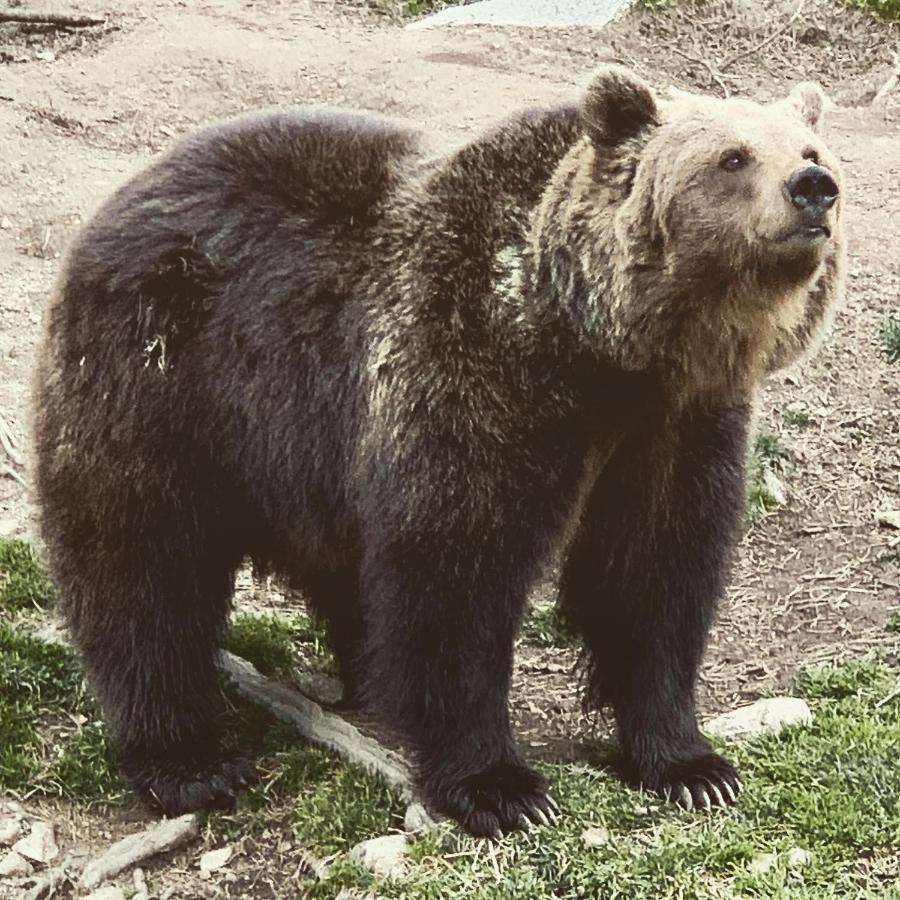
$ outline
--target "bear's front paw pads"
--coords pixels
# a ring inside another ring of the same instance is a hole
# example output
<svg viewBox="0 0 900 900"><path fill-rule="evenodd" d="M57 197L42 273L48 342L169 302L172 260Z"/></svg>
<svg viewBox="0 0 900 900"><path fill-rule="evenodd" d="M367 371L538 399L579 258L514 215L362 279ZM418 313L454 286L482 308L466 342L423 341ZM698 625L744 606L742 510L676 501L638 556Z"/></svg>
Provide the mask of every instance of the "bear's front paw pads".
<svg viewBox="0 0 900 900"><path fill-rule="evenodd" d="M242 789L254 783L257 778L254 766L246 759L238 758L193 771L173 770L155 768L132 777L133 782L140 792L169 816L204 810L229 810L234 807L237 793Z"/></svg>
<svg viewBox="0 0 900 900"><path fill-rule="evenodd" d="M709 811L716 807L723 808L735 803L743 787L736 770L732 764L716 754L709 753L695 759L671 765L657 790L664 799L675 803L687 810L699 809Z"/></svg>
<svg viewBox="0 0 900 900"><path fill-rule="evenodd" d="M525 766L509 763L496 763L482 771L465 777L445 788L436 791L433 801L436 810L454 819L473 836L498 839L515 830L527 831L536 826L546 826L556 822L560 809L547 791L547 785L541 776Z"/></svg>

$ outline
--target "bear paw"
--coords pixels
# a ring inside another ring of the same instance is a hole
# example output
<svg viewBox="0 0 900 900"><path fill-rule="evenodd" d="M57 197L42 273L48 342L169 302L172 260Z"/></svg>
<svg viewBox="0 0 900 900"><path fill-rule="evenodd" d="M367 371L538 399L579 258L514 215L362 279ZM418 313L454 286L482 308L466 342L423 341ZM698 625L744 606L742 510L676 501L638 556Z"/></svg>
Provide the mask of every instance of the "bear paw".
<svg viewBox="0 0 900 900"><path fill-rule="evenodd" d="M127 774L135 789L169 817L196 811L233 810L238 792L256 781L256 772L252 763L241 757L198 769L149 767L136 772L132 769Z"/></svg>
<svg viewBox="0 0 900 900"><path fill-rule="evenodd" d="M743 787L736 769L729 761L714 753L708 752L694 758L670 764L662 775L651 786L666 800L674 802L687 810L698 809L709 811L715 807L725 807L734 804Z"/></svg>
<svg viewBox="0 0 900 900"><path fill-rule="evenodd" d="M505 834L518 830L528 830L534 826L555 823L560 809L549 794L545 780L537 773L523 765L505 762L498 762L475 774L466 776L450 784L430 790L431 801L435 810L456 820L467 832L476 837L490 837L498 840Z"/></svg>

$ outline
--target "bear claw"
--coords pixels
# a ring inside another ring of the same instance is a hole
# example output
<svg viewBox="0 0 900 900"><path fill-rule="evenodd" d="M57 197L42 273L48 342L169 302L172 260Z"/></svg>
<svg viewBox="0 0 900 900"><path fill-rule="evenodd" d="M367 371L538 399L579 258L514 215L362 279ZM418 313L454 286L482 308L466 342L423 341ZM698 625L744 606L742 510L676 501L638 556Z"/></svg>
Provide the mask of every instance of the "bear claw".
<svg viewBox="0 0 900 900"><path fill-rule="evenodd" d="M448 786L438 785L430 789L431 803L435 810L457 820L464 829L475 837L485 837L499 840L506 834L518 830L528 831L535 827L549 826L556 820L558 807L548 795L545 782L539 775L523 765L514 763L500 762L492 765L477 773L465 777Z"/></svg>
<svg viewBox="0 0 900 900"><path fill-rule="evenodd" d="M732 764L715 753L706 753L694 759L672 764L662 776L652 780L650 784L664 800L673 802L688 811L699 810L710 812L716 808L724 808L735 803L742 789L742 785Z"/></svg>

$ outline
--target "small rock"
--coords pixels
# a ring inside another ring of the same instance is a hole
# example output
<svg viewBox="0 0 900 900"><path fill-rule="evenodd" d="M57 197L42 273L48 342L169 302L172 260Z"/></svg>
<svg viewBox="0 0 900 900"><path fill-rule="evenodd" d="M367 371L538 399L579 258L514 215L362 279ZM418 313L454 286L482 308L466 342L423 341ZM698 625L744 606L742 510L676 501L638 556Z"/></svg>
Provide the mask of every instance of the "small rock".
<svg viewBox="0 0 900 900"><path fill-rule="evenodd" d="M16 841L21 832L21 821L15 818L5 818L0 818L0 845L11 845ZM2 527L3 521L0 519L0 536L5 536Z"/></svg>
<svg viewBox="0 0 900 900"><path fill-rule="evenodd" d="M112 885L108 885L98 889L87 896L84 900L126 900L124 892L119 887Z"/></svg>
<svg viewBox="0 0 900 900"><path fill-rule="evenodd" d="M17 523L14 519L6 518L2 518L0 521L0 537L9 537L15 534L18 527ZM3 836L4 832L3 829L4 825L2 821L0 821L0 843L4 843Z"/></svg>
<svg viewBox="0 0 900 900"><path fill-rule="evenodd" d="M610 840L610 834L608 829L604 827L588 827L582 834L582 840L585 846L589 848L595 848L604 846L608 844Z"/></svg>
<svg viewBox="0 0 900 900"><path fill-rule="evenodd" d="M11 220L8 217L4 216L0 219L0 229L4 230L8 230L12 228L13 224Z"/></svg>
<svg viewBox="0 0 900 900"><path fill-rule="evenodd" d="M149 900L149 891L143 870L140 868L135 868L132 874L132 878L135 891L130 900Z"/></svg>
<svg viewBox="0 0 900 900"><path fill-rule="evenodd" d="M53 51L45 50L44 51L40 51L34 54L34 58L38 60L45 61L55 61L56 55Z"/></svg>
<svg viewBox="0 0 900 900"><path fill-rule="evenodd" d="M388 835L364 841L352 848L350 855L351 860L359 863L377 875L388 878L395 878L402 877L406 871L406 863L405 858L409 843L405 834Z"/></svg>
<svg viewBox="0 0 900 900"><path fill-rule="evenodd" d="M749 869L752 874L764 874L772 869L776 865L777 858L775 853L763 853L754 858L749 865Z"/></svg>
<svg viewBox="0 0 900 900"><path fill-rule="evenodd" d="M219 869L226 865L231 857L233 851L231 847L227 846L222 848L205 852L201 856L199 866L200 864L201 877L208 877L210 873Z"/></svg>
<svg viewBox="0 0 900 900"><path fill-rule="evenodd" d="M782 480L773 470L766 468L763 473L763 479L766 490L780 507L786 505L787 499L785 486Z"/></svg>
<svg viewBox="0 0 900 900"><path fill-rule="evenodd" d="M32 861L42 863L48 863L58 855L59 849L56 843L52 826L43 822L37 821L32 824L30 834L20 840L13 846L13 850Z"/></svg>
<svg viewBox="0 0 900 900"><path fill-rule="evenodd" d="M790 850L787 856L787 863L790 868L800 868L807 865L811 862L812 856L810 852L802 848L797 847Z"/></svg>
<svg viewBox="0 0 900 900"><path fill-rule="evenodd" d="M408 806L404 820L404 826L407 833L415 835L423 835L435 829L438 825L437 821L432 817L422 804L418 803L413 803Z"/></svg>
<svg viewBox="0 0 900 900"><path fill-rule="evenodd" d="M805 701L799 698L783 697L763 699L719 716L705 723L704 729L708 734L725 739L744 739L766 734L776 734L789 725L799 724L808 725L813 721L812 713Z"/></svg>
<svg viewBox="0 0 900 900"><path fill-rule="evenodd" d="M27 876L33 873L33 867L29 861L14 850L10 850L0 862L0 876Z"/></svg>
<svg viewBox="0 0 900 900"><path fill-rule="evenodd" d="M900 529L900 510L884 510L877 513L877 521L880 526L895 529Z"/></svg>

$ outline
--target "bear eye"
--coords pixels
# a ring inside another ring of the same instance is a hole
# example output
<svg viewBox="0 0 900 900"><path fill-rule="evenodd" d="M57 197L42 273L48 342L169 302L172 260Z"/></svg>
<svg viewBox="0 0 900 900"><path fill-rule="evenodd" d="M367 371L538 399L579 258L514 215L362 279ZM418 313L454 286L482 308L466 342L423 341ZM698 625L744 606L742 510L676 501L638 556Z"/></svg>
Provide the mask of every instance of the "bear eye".
<svg viewBox="0 0 900 900"><path fill-rule="evenodd" d="M720 159L719 166L726 171L733 172L737 171L745 167L749 163L750 159L749 154L742 150L730 150L725 152Z"/></svg>
<svg viewBox="0 0 900 900"><path fill-rule="evenodd" d="M815 165L819 165L819 156L817 152L811 148L807 148L802 155L803 158L811 162Z"/></svg>

